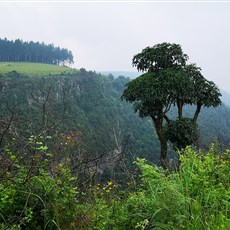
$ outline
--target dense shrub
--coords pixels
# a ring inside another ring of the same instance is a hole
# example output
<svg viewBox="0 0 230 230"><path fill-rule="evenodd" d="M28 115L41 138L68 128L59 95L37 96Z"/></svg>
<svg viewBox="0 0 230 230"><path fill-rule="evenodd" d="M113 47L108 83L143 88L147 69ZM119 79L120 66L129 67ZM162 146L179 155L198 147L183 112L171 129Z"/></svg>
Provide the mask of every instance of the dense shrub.
<svg viewBox="0 0 230 230"><path fill-rule="evenodd" d="M174 121L171 121L165 125L166 135L167 139L172 143L175 149L179 149L179 150L186 147L187 145L191 145L197 143L199 138L199 136L198 125L192 120L194 119L186 118L181 118L183 119L178 119Z"/></svg>
<svg viewBox="0 0 230 230"><path fill-rule="evenodd" d="M52 159L52 155L47 151L47 147L40 143L39 146L34 148L35 154L30 157L26 155L27 161L22 161L22 156L17 156L8 149L7 148L3 154L5 155L4 161L8 160L8 168L1 167L1 172L0 191L0 229L33 229L37 230L44 229L71 229L71 225L73 225L75 220L75 210L77 209L78 203L76 198L77 192L75 185L76 178L72 177L70 170L61 163L56 162ZM49 165L52 161L52 167Z"/></svg>
<svg viewBox="0 0 230 230"><path fill-rule="evenodd" d="M141 159L137 159L135 163L140 169L140 183L132 182L136 185L131 190L128 188L121 192L121 189L115 196L105 197L101 197L99 202L96 205L103 208L103 213L106 213L106 218L102 217L93 224L96 226L101 226L95 229L214 229L230 229L230 204L229 199L230 195L229 182L230 174L229 170L230 156L230 151L228 150L222 155L215 154L215 149L213 145L208 153L197 152L187 147L181 155L181 172L170 173L154 165L147 164L145 160ZM99 224L104 223L103 227Z"/></svg>
<svg viewBox="0 0 230 230"><path fill-rule="evenodd" d="M9 160L13 161L14 171L6 173L0 184L0 229L78 229L112 229L116 230L123 229L190 229L225 230L230 229L230 185L230 173L229 169L230 161L230 150L226 150L224 154L219 154L213 145L207 153L198 152L188 147L180 154L181 164L181 172L170 172L148 163L143 159L136 159L135 164L139 172L132 180L121 185L112 180L104 184L91 182L91 186L84 191L78 192L75 186L76 182L67 166L59 163L52 162L52 170L47 166L52 160L41 161L37 165L39 170L33 171L30 167L20 164L16 157L8 149ZM38 149L46 151L43 145ZM47 158L51 154L46 152Z"/></svg>

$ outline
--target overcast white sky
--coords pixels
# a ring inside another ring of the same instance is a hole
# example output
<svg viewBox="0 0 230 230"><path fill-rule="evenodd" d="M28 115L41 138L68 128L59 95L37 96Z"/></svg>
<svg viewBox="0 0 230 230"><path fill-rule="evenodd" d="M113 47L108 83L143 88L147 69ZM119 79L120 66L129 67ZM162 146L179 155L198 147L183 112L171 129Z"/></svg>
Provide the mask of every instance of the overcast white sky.
<svg viewBox="0 0 230 230"><path fill-rule="evenodd" d="M83 67L88 70L103 71L137 71L132 66L132 56L142 51L143 48L163 42L177 43L181 44L184 52L190 56L190 62L195 63L202 68L203 75L208 79L213 81L221 88L230 93L230 2L226 1L210 2L154 2L146 1L132 2L110 1L106 2L92 1L71 2L65 1L61 2L53 1L46 2L18 1L10 2L10 0L3 2L0 1L0 38L15 39L19 38L25 41L35 41L44 42L47 44L54 43L54 45L70 49L73 53L75 60L74 67L79 68Z"/></svg>

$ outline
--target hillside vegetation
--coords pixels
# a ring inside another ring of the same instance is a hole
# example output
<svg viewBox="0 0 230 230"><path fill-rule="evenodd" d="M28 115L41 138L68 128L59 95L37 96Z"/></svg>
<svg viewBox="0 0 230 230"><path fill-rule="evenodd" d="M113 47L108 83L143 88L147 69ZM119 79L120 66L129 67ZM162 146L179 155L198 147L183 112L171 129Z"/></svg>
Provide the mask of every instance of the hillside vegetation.
<svg viewBox="0 0 230 230"><path fill-rule="evenodd" d="M91 71L89 72L83 69L77 71L69 68L43 64L22 63L18 63L22 68L23 75L14 71L7 74L2 74L0 78L0 86L1 110L0 114L1 120L7 127L7 122L11 122L13 127L17 128L17 139L20 132L22 138L28 138L32 135L38 136L39 134L48 135L53 135L58 139L63 133L67 134L73 131L81 131L81 140L89 155L93 156L92 151L98 156L122 146L123 150L129 155L145 157L151 161L158 162L159 144L150 119L140 119L137 114L133 113L132 106L120 99L122 93L125 85L130 79L122 76L115 78L111 75L107 77ZM228 147L230 143L230 109L223 105L216 108L203 109L199 120L200 132L200 146L207 149L212 142L217 141L224 147ZM7 139L7 134L15 135L11 129L7 129L2 140ZM186 111L187 116L193 113L194 108L188 107ZM169 117L176 116L176 111L172 112ZM37 72L33 66L42 67ZM27 75L26 72L34 71L32 75ZM58 71L58 76L54 75L56 67ZM38 72L44 70L40 76ZM48 72L50 76L46 78ZM30 78L34 75L36 78Z"/></svg>
<svg viewBox="0 0 230 230"><path fill-rule="evenodd" d="M29 74L12 71L0 74L0 214L0 229L73 229L208 229L229 229L229 177L229 152L228 148L230 143L230 109L223 105L216 108L209 108L202 111L199 119L200 131L200 147L204 150L198 151L188 148L181 153L181 173L165 171L158 167L160 147L156 134L151 122L148 118L142 119L133 112L132 105L120 100L125 84L131 80L123 76L116 78L111 75L106 76L82 69L74 72L59 71L57 75L45 74L50 72L46 70L41 74ZM173 169L173 158L176 154L170 147L171 169ZM193 108L188 108L185 113L190 114ZM24 69L29 69L30 64L24 64ZM40 68L48 68L47 64ZM209 147L213 141L217 143ZM173 112L169 116L176 116Z"/></svg>

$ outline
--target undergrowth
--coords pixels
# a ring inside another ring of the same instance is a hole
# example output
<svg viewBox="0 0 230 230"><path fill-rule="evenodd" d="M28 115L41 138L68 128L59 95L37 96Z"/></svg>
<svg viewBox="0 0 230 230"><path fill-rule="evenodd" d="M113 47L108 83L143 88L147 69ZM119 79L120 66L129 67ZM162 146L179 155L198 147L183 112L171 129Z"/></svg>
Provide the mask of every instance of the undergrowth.
<svg viewBox="0 0 230 230"><path fill-rule="evenodd" d="M15 155L8 148L4 154L8 156L8 160L12 162L11 166L15 170L4 173L2 168L0 174L5 176L1 178L0 187L0 229L70 229L147 229L172 230L180 229L193 230L197 229L218 230L225 230L230 229L230 194L229 183L230 173L229 169L230 157L230 150L226 150L224 154L219 154L213 145L207 153L199 152L187 147L180 155L181 168L179 172L170 172L148 163L143 159L137 159L134 163L139 170L139 174L133 180L121 185L111 180L103 184L95 182L90 185L86 191L80 191L76 186L77 178L72 176L71 172L67 166L60 163L53 164L53 172L49 167L52 157L47 161L39 161L36 166L36 170L32 170L31 165L22 165ZM47 159L50 154L46 148L40 146L36 153L47 154Z"/></svg>

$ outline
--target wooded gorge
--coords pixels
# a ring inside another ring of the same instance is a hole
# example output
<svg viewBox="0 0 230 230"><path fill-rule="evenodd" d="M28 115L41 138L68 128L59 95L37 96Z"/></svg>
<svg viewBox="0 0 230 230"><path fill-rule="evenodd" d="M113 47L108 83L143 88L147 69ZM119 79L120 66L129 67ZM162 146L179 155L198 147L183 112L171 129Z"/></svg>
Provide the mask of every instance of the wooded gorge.
<svg viewBox="0 0 230 230"><path fill-rule="evenodd" d="M215 108L207 108L202 111L199 119L200 133L200 146L205 152L210 151L205 161L201 161L202 155L197 156L193 149L187 149L182 160L183 171L179 177L176 173L170 175L153 165L148 165L147 161L160 166L159 158L160 146L151 120L147 118L143 119L133 112L132 105L120 99L126 83L131 80L123 76L116 78L111 75L106 76L80 68L80 72L70 73L54 76L28 76L14 72L6 74L0 76L0 166L0 200L0 209L2 229L150 229L191 229L191 225L198 229L208 229L206 223L215 226L222 224L225 230L229 225L228 219L229 207L227 203L222 202L222 196L228 197L229 192L227 188L229 181L228 173L229 153L224 150L230 146L230 109L224 105ZM205 206L201 205L196 197L209 192L212 199L216 199L215 213L213 217L209 208L212 203L211 197L206 197ZM169 153L170 160L177 156L171 146ZM194 108L188 107L185 112L188 116L194 112ZM200 183L207 180L207 176L211 178L202 189ZM193 196L194 202L188 204L186 200ZM187 175L192 175L198 179L185 182L191 177ZM201 218L199 212L211 213ZM209 151L210 145L214 142L218 144ZM176 116L176 111L172 111L169 116ZM195 171L189 172L191 163ZM219 177L218 181L214 181L214 176ZM187 191L186 197L182 191ZM168 207L162 208L162 203ZM197 216L197 221L191 221ZM217 187L220 182L222 187ZM213 193L218 191L218 196ZM217 153L216 157L211 153ZM145 158L147 162L140 159ZM222 216L216 214L220 212ZM173 160L171 164L173 169Z"/></svg>
<svg viewBox="0 0 230 230"><path fill-rule="evenodd" d="M88 150L90 155L97 157L99 153L106 153L121 146L127 153L131 151L135 156L144 157L157 163L158 159L159 147L158 141L154 130L149 119L142 119L132 112L132 107L127 103L120 100L125 84L131 80L123 76L116 78L112 76L108 77L81 69L79 73L74 76L65 76L37 77L31 78L14 72L1 76L1 122L2 126L1 139L1 147L10 138L18 138L26 141L32 135L52 136L54 138L60 138L61 135L67 135L73 132L80 132L82 141L78 141L77 145L84 145ZM230 134L230 109L224 105L214 109L210 108L204 109L199 120L200 128L200 146L203 148L208 148L212 142L217 141L225 148L229 146ZM188 115L193 113L193 108L187 107L186 112ZM176 112L172 111L170 115L172 117L176 116ZM77 147L73 145L69 147Z"/></svg>

